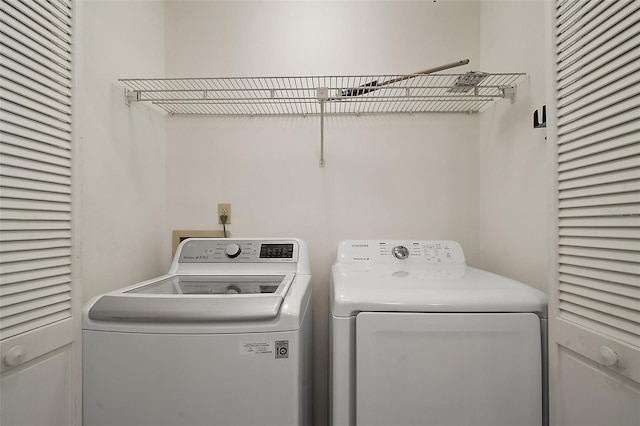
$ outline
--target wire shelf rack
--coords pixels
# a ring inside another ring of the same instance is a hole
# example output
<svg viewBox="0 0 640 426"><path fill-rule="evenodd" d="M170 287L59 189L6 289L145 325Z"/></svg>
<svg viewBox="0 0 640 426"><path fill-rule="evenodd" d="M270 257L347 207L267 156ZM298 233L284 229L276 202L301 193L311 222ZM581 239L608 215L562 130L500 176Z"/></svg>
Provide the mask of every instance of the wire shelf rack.
<svg viewBox="0 0 640 426"><path fill-rule="evenodd" d="M458 113L474 113L481 112L497 99L508 98L514 99L516 86L525 79L526 73L490 73L468 72L453 74L434 73L430 74L385 75L271 77L195 78L119 79L126 86L125 95L127 104L134 102L149 102L171 115L250 116L265 116L288 115L297 116L322 115L453 112Z"/></svg>

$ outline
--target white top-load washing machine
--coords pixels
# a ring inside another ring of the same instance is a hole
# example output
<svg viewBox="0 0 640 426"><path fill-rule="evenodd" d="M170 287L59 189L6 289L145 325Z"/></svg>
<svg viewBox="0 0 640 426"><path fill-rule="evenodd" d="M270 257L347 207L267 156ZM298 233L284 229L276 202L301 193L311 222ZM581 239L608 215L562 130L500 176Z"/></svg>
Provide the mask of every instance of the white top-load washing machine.
<svg viewBox="0 0 640 426"><path fill-rule="evenodd" d="M180 245L167 275L96 297L85 306L83 316L83 426L138 426L201 426L263 426L310 425L311 329L311 288L308 251L305 243L298 239L209 239L186 239Z"/></svg>
<svg viewBox="0 0 640 426"><path fill-rule="evenodd" d="M541 426L545 420L544 364L546 345L547 298L545 294L522 283L467 266L461 246L453 241L368 240L340 242L338 249L338 258L331 272L331 418L333 426Z"/></svg>

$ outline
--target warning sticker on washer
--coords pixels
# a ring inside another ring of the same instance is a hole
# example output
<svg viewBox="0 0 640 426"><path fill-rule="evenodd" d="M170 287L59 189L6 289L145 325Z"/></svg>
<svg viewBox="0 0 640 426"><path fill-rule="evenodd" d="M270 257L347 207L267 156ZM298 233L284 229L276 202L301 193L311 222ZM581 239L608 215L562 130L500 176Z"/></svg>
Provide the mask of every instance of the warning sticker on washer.
<svg viewBox="0 0 640 426"><path fill-rule="evenodd" d="M275 353L275 358L277 359L288 358L289 356L289 341L287 340L276 340L275 343L276 352Z"/></svg>
<svg viewBox="0 0 640 426"><path fill-rule="evenodd" d="M263 354L273 354L273 344L270 342L246 342L241 344L240 349L240 354L254 354L258 355Z"/></svg>

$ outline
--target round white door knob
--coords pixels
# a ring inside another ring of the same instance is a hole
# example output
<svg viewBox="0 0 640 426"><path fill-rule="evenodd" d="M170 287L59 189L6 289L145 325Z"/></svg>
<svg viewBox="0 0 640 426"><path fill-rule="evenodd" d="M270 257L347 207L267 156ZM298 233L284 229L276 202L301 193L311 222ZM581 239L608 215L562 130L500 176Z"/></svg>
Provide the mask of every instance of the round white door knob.
<svg viewBox="0 0 640 426"><path fill-rule="evenodd" d="M16 366L24 362L26 358L26 349L22 345L18 345L13 347L5 354L4 359L5 364L11 367Z"/></svg>
<svg viewBox="0 0 640 426"><path fill-rule="evenodd" d="M599 363L607 367L613 367L618 363L619 359L619 355L608 346L600 346L598 349L598 359Z"/></svg>

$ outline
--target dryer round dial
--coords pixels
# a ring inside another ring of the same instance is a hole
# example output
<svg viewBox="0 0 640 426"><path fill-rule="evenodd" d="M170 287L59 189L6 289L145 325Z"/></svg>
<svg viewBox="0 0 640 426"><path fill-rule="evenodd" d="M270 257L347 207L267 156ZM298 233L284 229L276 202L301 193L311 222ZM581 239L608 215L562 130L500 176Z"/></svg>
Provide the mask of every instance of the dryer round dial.
<svg viewBox="0 0 640 426"><path fill-rule="evenodd" d="M240 255L242 251L240 246L239 245L235 243L230 243L232 244L227 245L225 249L225 255L229 258L234 258Z"/></svg>
<svg viewBox="0 0 640 426"><path fill-rule="evenodd" d="M401 260L409 257L409 250L404 246L396 246L392 248L392 253L394 257Z"/></svg>

